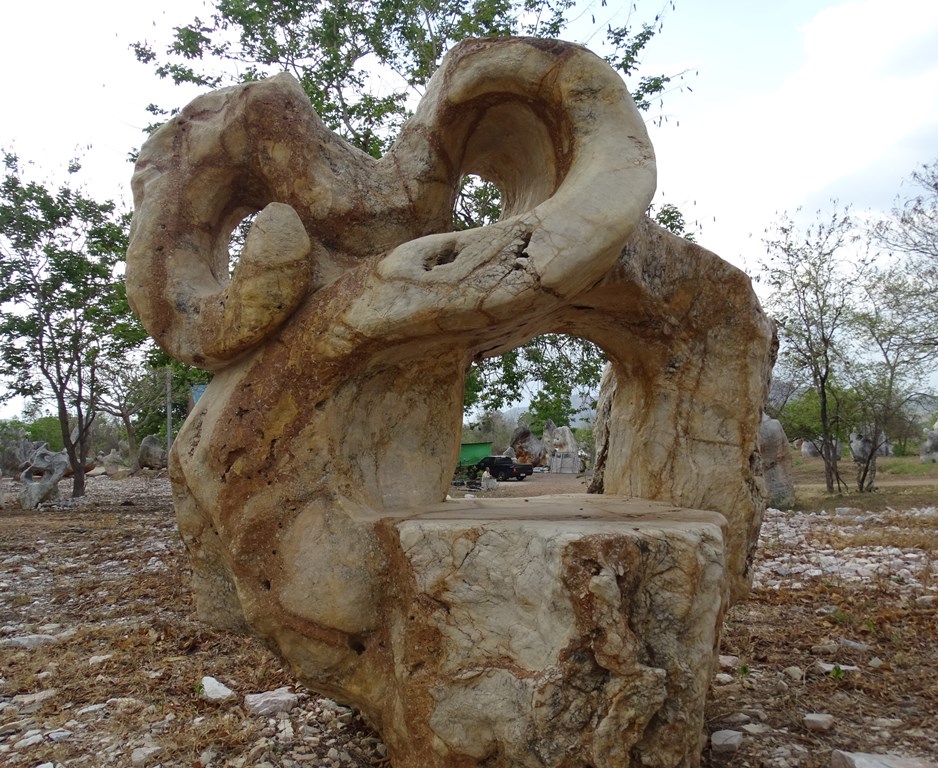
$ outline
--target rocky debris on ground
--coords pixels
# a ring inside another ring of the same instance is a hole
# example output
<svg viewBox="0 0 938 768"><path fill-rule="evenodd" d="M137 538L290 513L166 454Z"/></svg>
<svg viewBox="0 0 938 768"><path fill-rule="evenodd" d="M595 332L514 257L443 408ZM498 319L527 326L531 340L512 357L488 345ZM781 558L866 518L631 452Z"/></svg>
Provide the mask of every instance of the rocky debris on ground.
<svg viewBox="0 0 938 768"><path fill-rule="evenodd" d="M824 713L807 713L803 719L803 723L806 729L810 731L821 732L825 732L830 731L834 724L834 716Z"/></svg>
<svg viewBox="0 0 938 768"><path fill-rule="evenodd" d="M761 556L756 567L753 580L753 588L788 589L802 589L812 579L831 577L845 583L872 585L885 580L909 594L928 590L925 602L932 602L938 594L938 586L929 578L932 553L923 549L884 545L876 542L889 541L890 533L901 534L912 525L924 523L934 526L938 523L938 507L871 514L852 508L835 508L832 513L793 513L770 508L765 512L760 537ZM868 543L843 547L833 546L839 536L875 529L877 536ZM826 546L817 546L818 538L826 536L833 542Z"/></svg>
<svg viewBox="0 0 938 768"><path fill-rule="evenodd" d="M194 619L184 555L170 508L170 489L164 473L139 473L128 480L89 478L89 495L26 513L11 505L0 516L0 764L14 768L95 768L99 765L190 768L197 762L204 768L359 768L387 766L384 745L353 710L299 687L260 646L245 652L252 640L207 631ZM933 723L938 684L934 651L935 601L938 585L923 569L933 549L849 542L885 528L901 535L936 523L936 511L927 509L866 515L858 510L802 515L769 510L754 568L759 584L750 600L730 612L711 696L703 758L703 768L937 768L938 740ZM283 690L297 697L287 712L250 714L245 695ZM829 548L841 567L823 567L821 575L776 571L778 564L806 565ZM210 701L200 693L210 676L237 694L223 701ZM829 731L811 731L804 718L823 713L834 718ZM880 613L862 613L864 594ZM713 739L718 731L734 731L738 736ZM736 745L735 751L718 752L714 745ZM858 516L878 519L869 525L855 522ZM33 636L53 638L39 642L18 640ZM833 763L838 753L855 762ZM861 573L861 565L873 568L872 576Z"/></svg>
<svg viewBox="0 0 938 768"><path fill-rule="evenodd" d="M848 507L806 514L767 509L754 568L753 599L730 612L708 711L721 713L709 722L710 743L704 766L740 765L755 768L814 768L855 765L851 763L831 763L833 754L869 755L869 764L857 758L856 768L920 767L938 753L938 736L931 714L938 699L938 675L933 648L938 586L931 571L938 540L938 509L928 508L870 514ZM751 626L749 619L770 620L753 607L756 602L770 609L777 618L777 627ZM898 672L917 668L922 674L908 677L915 685L892 682ZM785 644L785 653L772 646L779 640ZM931 634L918 632L917 627L931 628Z"/></svg>
<svg viewBox="0 0 938 768"><path fill-rule="evenodd" d="M731 754L737 751L742 743L743 737L743 732L732 730L720 730L713 733L711 737L711 747L714 753L719 754Z"/></svg>

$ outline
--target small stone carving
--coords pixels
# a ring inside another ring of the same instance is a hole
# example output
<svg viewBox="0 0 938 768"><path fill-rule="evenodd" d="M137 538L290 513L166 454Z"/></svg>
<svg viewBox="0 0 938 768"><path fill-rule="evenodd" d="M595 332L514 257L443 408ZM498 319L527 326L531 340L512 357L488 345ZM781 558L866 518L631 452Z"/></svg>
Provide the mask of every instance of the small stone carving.
<svg viewBox="0 0 938 768"><path fill-rule="evenodd" d="M703 712L723 610L748 587L748 567L764 504L756 457L758 426L773 355L773 332L744 274L643 217L654 190L654 156L641 118L615 72L583 48L555 41L509 38L461 42L445 59L395 146L379 161L354 150L324 128L298 84L287 75L203 95L157 131L141 150L133 182L135 209L127 267L128 297L149 331L169 353L216 374L180 432L169 459L176 511L190 559L199 615L217 626L256 633L287 658L309 686L360 709L383 734L395 768L445 768L474 765L566 768L575 763L624 768L641 761L663 767L697 765ZM570 332L598 342L610 358L599 483L608 495L444 502L458 454L465 371L472 359L497 354L544 332ZM504 208L501 221L481 229L452 232L452 202L465 173L477 173L500 186ZM231 281L226 243L241 217L257 212Z"/></svg>
<svg viewBox="0 0 938 768"><path fill-rule="evenodd" d="M497 489L498 485L498 481L494 478L492 476L488 468L486 468L483 473L481 479L481 489L484 491L493 491Z"/></svg>
<svg viewBox="0 0 938 768"><path fill-rule="evenodd" d="M806 458L819 458L821 455L820 450L814 442L810 440L804 440L801 442L800 451L802 456Z"/></svg>
<svg viewBox="0 0 938 768"><path fill-rule="evenodd" d="M109 476L113 476L125 469L122 457L119 449L114 448L106 455L99 456L99 464L102 468L105 475Z"/></svg>

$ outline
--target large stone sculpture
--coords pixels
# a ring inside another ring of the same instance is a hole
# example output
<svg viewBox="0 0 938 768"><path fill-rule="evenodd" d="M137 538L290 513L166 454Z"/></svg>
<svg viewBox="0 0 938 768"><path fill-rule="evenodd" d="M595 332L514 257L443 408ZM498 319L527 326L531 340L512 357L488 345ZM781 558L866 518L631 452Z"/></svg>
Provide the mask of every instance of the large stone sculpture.
<svg viewBox="0 0 938 768"><path fill-rule="evenodd" d="M745 276L705 250L665 232L642 217L654 191L655 163L643 122L616 73L581 47L530 38L462 42L445 58L418 110L388 154L378 161L351 148L323 127L295 80L282 76L201 96L152 136L141 152L133 182L136 207L126 272L129 298L149 331L171 354L216 374L174 444L169 463L180 528L191 559L198 610L213 625L262 635L313 688L357 706L381 730L396 768L693 766L698 763L704 704L722 616L730 597L744 594L762 506L756 439L771 358L772 333ZM444 502L458 454L464 374L471 360L500 353L548 330L581 335L602 345L612 362L618 386L608 396L603 495ZM451 233L452 208L461 176L469 172L491 179L502 191L503 219L482 229ZM228 235L243 217L258 212L230 281Z"/></svg>

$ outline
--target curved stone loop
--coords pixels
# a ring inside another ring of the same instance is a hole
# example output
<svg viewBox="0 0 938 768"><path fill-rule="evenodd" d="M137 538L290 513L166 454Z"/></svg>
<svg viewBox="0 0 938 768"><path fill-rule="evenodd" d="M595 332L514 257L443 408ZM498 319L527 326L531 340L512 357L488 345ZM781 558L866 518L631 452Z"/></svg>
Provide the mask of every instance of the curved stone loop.
<svg viewBox="0 0 938 768"><path fill-rule="evenodd" d="M653 150L641 117L619 76L606 63L584 48L554 41L521 38L466 41L452 50L435 75L417 113L391 153L413 150L410 134L437 136L437 162L459 170L451 180L454 190L461 174L475 173L497 184L503 198L503 219L480 229L427 236L402 244L382 260L370 283L341 320L363 335L406 339L412 315L435 315L439 329L458 328L460 332L506 325L532 309L542 313L594 285L614 265L623 245L640 221L655 191L656 170Z"/></svg>
<svg viewBox="0 0 938 768"><path fill-rule="evenodd" d="M415 317L458 315L460 325L482 327L517 316L518 303L567 298L592 285L606 272L651 199L655 182L654 155L640 116L619 77L599 58L579 46L531 39L496 39L464 42L447 55L418 110L391 151L379 162L356 151L325 130L297 83L286 75L202 96L155 134L142 149L134 179L136 214L128 256L128 295L146 328L173 355L211 370L223 368L282 324L316 286L330 282L368 256L390 251L362 282L342 320L355 334L406 337ZM475 172L495 182L503 192L505 220L480 230L445 234L452 208L461 175ZM228 237L241 216L260 209L233 279L228 282ZM341 220L350 234L329 231ZM409 216L408 225L387 226ZM580 237L585 225L595 237ZM383 239L364 232L381 230Z"/></svg>

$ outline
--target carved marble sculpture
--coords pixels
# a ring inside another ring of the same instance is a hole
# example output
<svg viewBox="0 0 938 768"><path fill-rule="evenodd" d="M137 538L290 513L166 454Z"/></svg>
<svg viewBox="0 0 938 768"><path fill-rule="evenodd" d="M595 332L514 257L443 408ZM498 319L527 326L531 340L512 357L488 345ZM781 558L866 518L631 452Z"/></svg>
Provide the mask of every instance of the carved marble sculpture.
<svg viewBox="0 0 938 768"><path fill-rule="evenodd" d="M201 96L152 136L141 152L133 182L136 209L127 264L127 293L146 327L167 351L216 375L178 436L169 459L176 511L191 561L199 613L214 625L264 636L310 686L359 708L382 733L396 768L697 766L704 704L722 616L731 595L743 595L762 508L760 478L755 476L758 427L772 352L772 333L745 276L698 246L673 236L643 218L655 187L654 156L643 123L617 74L585 49L553 40L496 39L463 42L448 54L395 146L380 161L359 153L323 127L298 84L286 75ZM546 331L576 334L600 343L612 360L618 386L607 397L603 495L444 502L458 454L464 375L471 360L504 352ZM469 172L492 180L502 192L503 218L482 229L452 233L450 216L461 176ZM243 217L258 212L230 282L228 236Z"/></svg>

